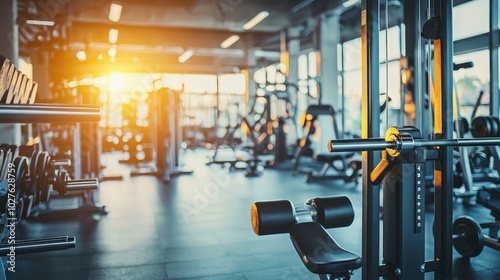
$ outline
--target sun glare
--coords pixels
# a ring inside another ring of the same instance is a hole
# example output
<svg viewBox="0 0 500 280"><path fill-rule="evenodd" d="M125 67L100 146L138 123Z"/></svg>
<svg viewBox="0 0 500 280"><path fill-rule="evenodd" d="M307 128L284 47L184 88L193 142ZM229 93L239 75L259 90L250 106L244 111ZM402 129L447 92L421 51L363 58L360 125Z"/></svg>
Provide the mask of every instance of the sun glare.
<svg viewBox="0 0 500 280"><path fill-rule="evenodd" d="M127 80L123 74L117 73L111 73L110 75L108 87L109 87L109 90L113 92L122 91L126 89L126 86Z"/></svg>

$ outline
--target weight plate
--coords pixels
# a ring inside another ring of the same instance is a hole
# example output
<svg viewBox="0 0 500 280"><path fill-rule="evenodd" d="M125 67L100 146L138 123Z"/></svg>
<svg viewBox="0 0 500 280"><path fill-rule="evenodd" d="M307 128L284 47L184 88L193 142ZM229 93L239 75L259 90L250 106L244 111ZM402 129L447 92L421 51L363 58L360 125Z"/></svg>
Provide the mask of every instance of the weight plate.
<svg viewBox="0 0 500 280"><path fill-rule="evenodd" d="M46 152L42 152L39 157L37 166L37 170L36 175L37 185L40 191L40 201L43 202L48 202L49 198L50 192L49 174L48 169L50 161L50 157L48 153Z"/></svg>
<svg viewBox="0 0 500 280"><path fill-rule="evenodd" d="M2 147L2 148L4 151L4 155L3 164L2 168L0 172L0 181L6 179L8 175L7 175L9 167L8 168L9 163L12 163L13 157L12 157L13 155L11 151L8 147Z"/></svg>
<svg viewBox="0 0 500 280"><path fill-rule="evenodd" d="M484 118L488 128L486 131L486 133L484 137L491 137L491 136L493 132L493 122L489 116L484 116L481 118Z"/></svg>
<svg viewBox="0 0 500 280"><path fill-rule="evenodd" d="M33 151L30 161L30 179L28 195L33 195L33 199L35 204L36 204L40 201L38 201L39 194L37 188L37 184L35 176L36 176L37 164L38 158L41 152L37 151Z"/></svg>
<svg viewBox="0 0 500 280"><path fill-rule="evenodd" d="M15 185L13 186L14 192L12 192L12 189L10 185L9 188L8 193L11 194L15 194L15 200L18 201L22 198L27 189L27 185L25 182L27 177L29 173L29 169L28 160L26 157L16 157L13 162L13 166L15 170Z"/></svg>
<svg viewBox="0 0 500 280"><path fill-rule="evenodd" d="M499 137L500 135L500 119L496 117L492 116L490 116L491 119L493 123L495 128L496 128L496 133L491 135L493 137Z"/></svg>
<svg viewBox="0 0 500 280"><path fill-rule="evenodd" d="M467 216L460 216L453 224L453 234L458 236L458 238L454 238L453 245L456 250L460 254L465 257L474 257L479 255L482 251L484 247L484 238L482 230L480 226L477 221Z"/></svg>
<svg viewBox="0 0 500 280"><path fill-rule="evenodd" d="M70 180L70 178L69 174L66 170L62 170L60 171L59 172L56 180L56 184L54 185L57 189L57 192L61 195L66 195L67 193L66 183Z"/></svg>
<svg viewBox="0 0 500 280"><path fill-rule="evenodd" d="M453 127L454 129L461 138L462 136L468 132L469 132L469 125L467 119L463 117L461 117L456 120L455 119ZM459 131L457 131L457 124L458 126ZM458 125L457 123L458 121Z"/></svg>
<svg viewBox="0 0 500 280"><path fill-rule="evenodd" d="M473 136L477 138L484 137L488 137L488 136L491 131L491 122L485 117L481 116L473 119L471 125L472 127L471 132Z"/></svg>
<svg viewBox="0 0 500 280"><path fill-rule="evenodd" d="M496 136L498 133L498 128L499 130L498 124L493 118L492 116L486 116L485 119L486 117L489 123L490 123L491 129L488 134L488 137L496 137Z"/></svg>
<svg viewBox="0 0 500 280"><path fill-rule="evenodd" d="M16 224L20 222L23 216L24 205L24 201L23 197L28 189L30 185L26 184L26 179L29 173L29 168L28 159L25 157L16 157L14 160L13 165L15 172L15 185L9 185L8 194L15 194L15 210ZM8 218L12 217L11 208L9 208L11 201L7 198L7 214Z"/></svg>

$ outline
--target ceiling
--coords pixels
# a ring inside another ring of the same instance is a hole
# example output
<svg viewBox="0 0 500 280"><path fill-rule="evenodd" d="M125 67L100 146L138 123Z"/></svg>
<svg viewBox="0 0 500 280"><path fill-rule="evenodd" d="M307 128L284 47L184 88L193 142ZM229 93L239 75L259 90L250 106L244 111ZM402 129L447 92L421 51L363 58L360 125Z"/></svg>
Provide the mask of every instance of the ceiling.
<svg viewBox="0 0 500 280"><path fill-rule="evenodd" d="M40 1L28 0L17 0L20 48L20 56L30 56L34 50L47 50L50 54L53 75L72 75L105 71L150 71L196 73L212 73L231 72L236 67L250 67L269 64L279 60L280 32L290 26L303 24L322 12L339 6L343 0L284 0L278 1L258 0L74 0ZM119 30L118 40L116 44L117 52L115 61L110 62L108 51L112 45L108 41L108 33L111 28ZM270 16L249 31L242 28L245 23L263 10L268 11ZM108 19L111 2L123 5L120 21L114 23ZM25 24L27 19L55 20L55 26L38 26ZM227 49L220 48L220 44L231 35L238 35L241 39ZM188 49L193 50L194 54L186 63L178 63L178 56ZM86 60L82 62L76 58L76 51L86 51ZM248 57L248 49L256 49L255 57Z"/></svg>
<svg viewBox="0 0 500 280"><path fill-rule="evenodd" d="M315 21L319 15L338 8L345 0L144 0L56 0L50 1L18 0L18 16L20 56L29 57L38 50L50 52L51 76L65 77L93 73L114 71L129 72L222 73L232 72L235 68L256 67L266 66L279 60L281 32L291 26L303 26L301 37L302 49L313 48ZM359 3L344 11L340 19L340 37L343 42L360 36L360 8ZM390 0L390 25L398 24L403 20L400 0ZM117 53L114 61L110 61L108 51L112 45L108 41L108 33L111 28L120 31L116 45ZM268 11L270 15L251 30L244 30L242 25L263 10ZM120 3L123 7L120 20L116 22L109 21L108 16L111 3ZM55 26L38 26L25 24L27 19L54 20ZM220 47L221 42L232 35L237 35L241 38L233 45L225 49ZM178 63L178 56L188 49L193 51L194 55L184 63ZM76 53L83 50L86 52L86 61L79 61L76 57ZM455 5L469 0L454 0ZM254 53L247 50L259 50Z"/></svg>

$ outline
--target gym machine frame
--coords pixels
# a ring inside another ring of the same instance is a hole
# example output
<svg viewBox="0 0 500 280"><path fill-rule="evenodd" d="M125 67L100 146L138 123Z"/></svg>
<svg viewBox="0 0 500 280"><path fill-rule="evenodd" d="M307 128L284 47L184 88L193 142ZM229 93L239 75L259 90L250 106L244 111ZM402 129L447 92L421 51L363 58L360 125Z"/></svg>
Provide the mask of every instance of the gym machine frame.
<svg viewBox="0 0 500 280"><path fill-rule="evenodd" d="M451 1L433 0L434 16L423 25L423 38L434 40L435 97L434 102L434 131L430 139L416 127L389 127L384 138L380 138L379 78L379 1L363 0L361 9L362 45L362 84L363 88L362 103L362 139L342 140L332 140L329 144L329 152L350 151L363 151L362 256L362 279L425 279L425 272L434 272L434 279L452 279L452 242L474 242L474 233L458 232L454 237L452 224L453 196L453 146L500 145L500 138L476 139L453 139L453 74L452 5ZM269 234L260 230L264 219L283 227L278 230L274 228L269 233L289 232L299 255L309 270L320 275L320 279L344 278L348 279L350 272L358 267L356 256L349 252L336 250L336 243L332 241L327 254L321 255L322 263L311 261L318 256L315 251L323 245L313 240L330 236L316 223L302 223L289 217L277 203L273 201L271 210L260 207L256 202L252 210L252 222L257 234ZM432 162L435 192L434 233L434 258L425 262L425 184L428 162ZM423 94L422 47L419 30L414 24L410 32L414 37L412 56L416 60L414 75L416 81L415 92ZM383 262L380 264L380 187L383 180L384 218L383 243ZM422 1L405 1L409 6L413 6L413 11L421 11ZM416 121L425 130L425 117L422 113ZM337 264L350 263L349 267L337 270ZM423 95L419 95L418 105L425 106ZM337 213L328 211L328 218L333 218ZM308 264L312 264L322 269L309 268ZM381 160L376 151L383 151ZM338 206L333 206L332 211L338 210ZM298 234L296 225L301 225L300 229Z"/></svg>
<svg viewBox="0 0 500 280"><path fill-rule="evenodd" d="M385 140L378 139L380 132L378 124L380 120L378 104L379 96L379 24L380 16L378 1L362 0L362 82L363 88L362 107L363 121L362 126L363 148L356 145L361 142L352 141L346 146L342 142L332 141L330 146L332 151L340 147L345 151L349 145L353 150L363 150L363 199L362 256L363 260L362 275L363 279L376 279L382 276L387 279L424 279L424 273L434 271L434 279L452 279L452 252L453 146L477 145L479 141L463 139L453 139L453 97L453 72L452 5L451 1L437 0L433 1L434 15L423 27L426 38L434 40L435 97L434 102L434 140L425 140L417 128L388 129ZM425 175L423 171L425 160L434 160L435 197L435 226L434 259L425 263L425 216L419 213L425 209L424 191L419 178ZM385 264L381 265L379 261L380 249L379 185L385 174L389 175L384 182L384 221L383 254ZM421 83L415 90L423 93L421 69L419 69L417 83ZM413 11L421 10L421 1L413 1ZM379 165L379 157L373 150L385 150ZM489 139L489 144L498 144L500 139ZM413 45L420 50L416 40ZM417 60L416 67L420 66L421 61ZM423 99L417 105L424 106Z"/></svg>

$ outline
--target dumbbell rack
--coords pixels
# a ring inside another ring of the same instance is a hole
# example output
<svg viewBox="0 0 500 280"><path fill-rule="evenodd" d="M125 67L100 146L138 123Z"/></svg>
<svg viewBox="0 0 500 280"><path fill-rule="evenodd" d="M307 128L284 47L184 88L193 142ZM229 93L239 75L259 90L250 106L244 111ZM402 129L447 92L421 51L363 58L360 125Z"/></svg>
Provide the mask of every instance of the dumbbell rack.
<svg viewBox="0 0 500 280"><path fill-rule="evenodd" d="M92 122L100 120L100 109L96 106L55 105L33 104L27 104L25 105L0 105L0 122L5 123L65 123ZM50 207L50 201L36 205L32 211L34 217L38 217L43 215L80 214L107 214L104 206L97 205L94 200L94 191L97 187L91 186L88 188L76 186L72 188L68 187L69 194L57 192L67 198L76 196L82 199L81 205L76 207ZM71 183L68 179L69 185L76 185Z"/></svg>
<svg viewBox="0 0 500 280"><path fill-rule="evenodd" d="M27 157L17 156L19 149L12 145L2 148L2 157L1 200L6 202L1 214L0 226L2 233L2 237L0 241L0 256L4 256L0 262L0 280L7 279L7 264L12 263L12 252L14 247L14 255L66 249L76 247L76 238L67 236L51 238L26 240L12 240L11 233L15 231L15 226L25 217L24 212L25 207L24 200L26 194L34 190L30 187L43 181L45 188L40 192L48 193L49 184L55 185L46 178L48 174L45 168L48 161L46 157L36 163L32 157L32 166L42 163L39 167L30 170ZM61 122L65 123L72 122L94 122L100 120L100 111L99 107L81 106L51 105L34 104L38 86L27 76L19 71L9 60L0 55L0 123L48 123ZM59 182L59 185L68 186L67 182ZM36 192L41 191L37 187Z"/></svg>

